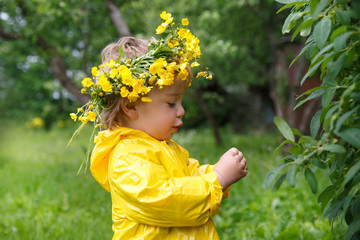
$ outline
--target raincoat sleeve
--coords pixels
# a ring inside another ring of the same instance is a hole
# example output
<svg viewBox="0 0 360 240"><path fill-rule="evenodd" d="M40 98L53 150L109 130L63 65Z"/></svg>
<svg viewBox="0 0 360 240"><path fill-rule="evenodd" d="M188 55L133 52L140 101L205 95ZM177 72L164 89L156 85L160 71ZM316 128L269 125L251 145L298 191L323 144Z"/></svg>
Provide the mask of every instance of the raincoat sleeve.
<svg viewBox="0 0 360 240"><path fill-rule="evenodd" d="M189 158L188 165L190 171L192 176L196 176L206 174L214 171L214 165L207 164L203 165L200 165L197 159Z"/></svg>
<svg viewBox="0 0 360 240"><path fill-rule="evenodd" d="M204 165L200 165L197 159L189 158L188 165L192 176L196 176L206 174L214 171L215 165L206 164ZM223 192L223 199L229 198L230 194L231 185L224 189Z"/></svg>
<svg viewBox="0 0 360 240"><path fill-rule="evenodd" d="M156 163L150 160L152 153L146 150L141 152L127 153L113 158L109 167L110 179L110 186L113 193L113 207L120 207L126 217L134 222L163 227L199 226L204 224L214 215L219 212L219 209L223 195L222 189L215 173L211 171L200 176L187 176L178 178L169 176L161 164Z"/></svg>

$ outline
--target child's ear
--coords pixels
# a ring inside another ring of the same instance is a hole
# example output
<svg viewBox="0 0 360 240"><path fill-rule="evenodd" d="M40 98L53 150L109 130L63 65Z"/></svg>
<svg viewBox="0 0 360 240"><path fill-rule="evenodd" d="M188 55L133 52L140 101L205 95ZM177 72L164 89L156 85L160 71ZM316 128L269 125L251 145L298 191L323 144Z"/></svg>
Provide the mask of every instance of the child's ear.
<svg viewBox="0 0 360 240"><path fill-rule="evenodd" d="M136 109L136 103L134 102L130 102L127 98L123 98L121 102L121 107L123 111L126 115L127 116L132 119L136 119L138 117L138 113Z"/></svg>

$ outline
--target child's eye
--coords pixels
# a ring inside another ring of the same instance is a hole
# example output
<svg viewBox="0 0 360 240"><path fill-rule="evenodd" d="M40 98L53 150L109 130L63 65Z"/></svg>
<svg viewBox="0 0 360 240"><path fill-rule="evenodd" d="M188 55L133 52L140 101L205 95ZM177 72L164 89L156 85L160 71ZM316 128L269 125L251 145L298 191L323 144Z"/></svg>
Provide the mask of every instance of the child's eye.
<svg viewBox="0 0 360 240"><path fill-rule="evenodd" d="M171 107L175 107L176 103L168 102L167 104Z"/></svg>

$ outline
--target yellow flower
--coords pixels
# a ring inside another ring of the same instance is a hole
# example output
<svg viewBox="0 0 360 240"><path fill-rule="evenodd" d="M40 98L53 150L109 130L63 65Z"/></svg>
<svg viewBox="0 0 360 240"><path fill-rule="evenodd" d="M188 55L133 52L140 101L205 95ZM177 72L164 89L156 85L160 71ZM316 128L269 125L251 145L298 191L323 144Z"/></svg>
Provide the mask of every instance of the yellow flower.
<svg viewBox="0 0 360 240"><path fill-rule="evenodd" d="M98 83L101 87L104 92L111 92L112 90L112 86L108 80L107 80L106 76L102 75L100 75L98 82Z"/></svg>
<svg viewBox="0 0 360 240"><path fill-rule="evenodd" d="M181 70L178 74L178 79L182 80L186 80L189 74L189 72L185 69L183 70Z"/></svg>
<svg viewBox="0 0 360 240"><path fill-rule="evenodd" d="M105 63L109 68L113 68L115 66L115 62L112 58L109 63Z"/></svg>
<svg viewBox="0 0 360 240"><path fill-rule="evenodd" d="M142 102L153 102L151 101L153 100L148 97L143 97L141 98Z"/></svg>
<svg viewBox="0 0 360 240"><path fill-rule="evenodd" d="M178 32L178 35L182 38L187 38L188 34L189 34L189 30L184 28L180 28Z"/></svg>
<svg viewBox="0 0 360 240"><path fill-rule="evenodd" d="M35 127L43 127L44 125L44 121L43 119L39 117L36 117L32 119L32 125Z"/></svg>
<svg viewBox="0 0 360 240"><path fill-rule="evenodd" d="M149 84L152 85L157 81L157 76L152 76L149 80Z"/></svg>
<svg viewBox="0 0 360 240"><path fill-rule="evenodd" d="M97 76L101 73L100 72L97 67L92 67L92 68L91 72L93 76Z"/></svg>
<svg viewBox="0 0 360 240"><path fill-rule="evenodd" d="M123 97L124 98L128 96L129 92L127 88L123 86L120 91L121 97Z"/></svg>
<svg viewBox="0 0 360 240"><path fill-rule="evenodd" d="M122 79L122 83L125 85L130 86L134 86L132 85L136 84L136 79L135 79L131 76L124 76Z"/></svg>
<svg viewBox="0 0 360 240"><path fill-rule="evenodd" d="M183 18L182 20L182 24L183 26L187 26L189 23L188 19L187 18Z"/></svg>
<svg viewBox="0 0 360 240"><path fill-rule="evenodd" d="M196 78L201 77L208 75L208 72L204 71L201 72L199 72L196 77Z"/></svg>
<svg viewBox="0 0 360 240"><path fill-rule="evenodd" d="M94 84L91 79L92 78L87 78L89 77L85 78L84 78L81 83L83 84L81 85L85 88L87 88L93 85L94 85Z"/></svg>
<svg viewBox="0 0 360 240"><path fill-rule="evenodd" d="M184 62L180 64L180 70L185 70L187 66L188 62Z"/></svg>
<svg viewBox="0 0 360 240"><path fill-rule="evenodd" d="M110 73L110 77L113 78L114 78L119 74L119 70L116 68L112 68L114 69L111 69Z"/></svg>
<svg viewBox="0 0 360 240"><path fill-rule="evenodd" d="M88 112L87 115L87 119L88 121L92 121L92 122L96 120L96 113L94 112Z"/></svg>
<svg viewBox="0 0 360 240"><path fill-rule="evenodd" d="M83 108L77 108L77 112L84 112Z"/></svg>
<svg viewBox="0 0 360 240"><path fill-rule="evenodd" d="M213 76L211 75L210 74L207 78L207 79L212 80Z"/></svg>
<svg viewBox="0 0 360 240"><path fill-rule="evenodd" d="M155 74L160 72L165 66L166 68L167 62L162 58L157 59L151 66L150 65L149 71L152 75L156 75Z"/></svg>
<svg viewBox="0 0 360 240"><path fill-rule="evenodd" d="M82 116L80 116L79 119L82 123L87 123L88 122L87 118L86 118Z"/></svg>
<svg viewBox="0 0 360 240"><path fill-rule="evenodd" d="M132 74L130 69L127 67L123 65L122 64L119 68L119 73L123 76L131 76L131 74Z"/></svg>
<svg viewBox="0 0 360 240"><path fill-rule="evenodd" d="M168 86L172 84L173 84L174 76L175 75L171 72L164 69L163 68L160 72L160 78L157 83L159 86L163 86L164 85Z"/></svg>
<svg viewBox="0 0 360 240"><path fill-rule="evenodd" d="M171 22L173 18L172 17L171 13L166 13L168 12L164 11L160 14L160 16L163 20L168 21L171 19Z"/></svg>
<svg viewBox="0 0 360 240"><path fill-rule="evenodd" d="M140 94L145 90L147 89L143 86L142 85L139 80L134 86L133 84L133 92L137 93L138 95Z"/></svg>
<svg viewBox="0 0 360 240"><path fill-rule="evenodd" d="M160 34L164 32L165 32L166 28L166 26L160 25L159 25L156 30L156 34Z"/></svg>
<svg viewBox="0 0 360 240"><path fill-rule="evenodd" d="M196 67L200 65L198 62L194 62L191 64L191 68Z"/></svg>
<svg viewBox="0 0 360 240"><path fill-rule="evenodd" d="M134 92L130 92L128 96L129 101L132 102L136 101L139 97L139 96L136 92L132 91Z"/></svg>
<svg viewBox="0 0 360 240"><path fill-rule="evenodd" d="M77 115L74 113L70 113L71 120L72 118L75 122L77 119Z"/></svg>
<svg viewBox="0 0 360 240"><path fill-rule="evenodd" d="M103 91L106 92L111 92L113 88L111 84L108 82L108 84L105 84L101 86Z"/></svg>
<svg viewBox="0 0 360 240"><path fill-rule="evenodd" d="M166 70L170 72L174 72L174 71L179 69L180 67L175 63L177 62L172 62L168 64L167 63Z"/></svg>
<svg viewBox="0 0 360 240"><path fill-rule="evenodd" d="M179 41L173 38L169 38L168 40L168 44L170 48L173 48L179 45Z"/></svg>

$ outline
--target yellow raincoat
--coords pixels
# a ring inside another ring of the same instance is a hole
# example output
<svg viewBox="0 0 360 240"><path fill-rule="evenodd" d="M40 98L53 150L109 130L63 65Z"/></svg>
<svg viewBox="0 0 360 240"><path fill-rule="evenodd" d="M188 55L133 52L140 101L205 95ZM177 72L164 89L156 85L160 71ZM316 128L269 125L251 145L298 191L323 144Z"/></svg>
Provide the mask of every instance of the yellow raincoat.
<svg viewBox="0 0 360 240"><path fill-rule="evenodd" d="M111 193L112 203L112 212L114 239L154 239L158 240L165 239L197 239L201 240L212 239L219 239L218 235L211 217L218 213L222 199L229 195L228 189L224 194L213 170L215 166L209 165L200 166L197 160L189 158L187 150L172 141L159 141L141 131L120 127L111 131L105 131L104 138L94 149L91 159L91 171L93 176L105 189Z"/></svg>

